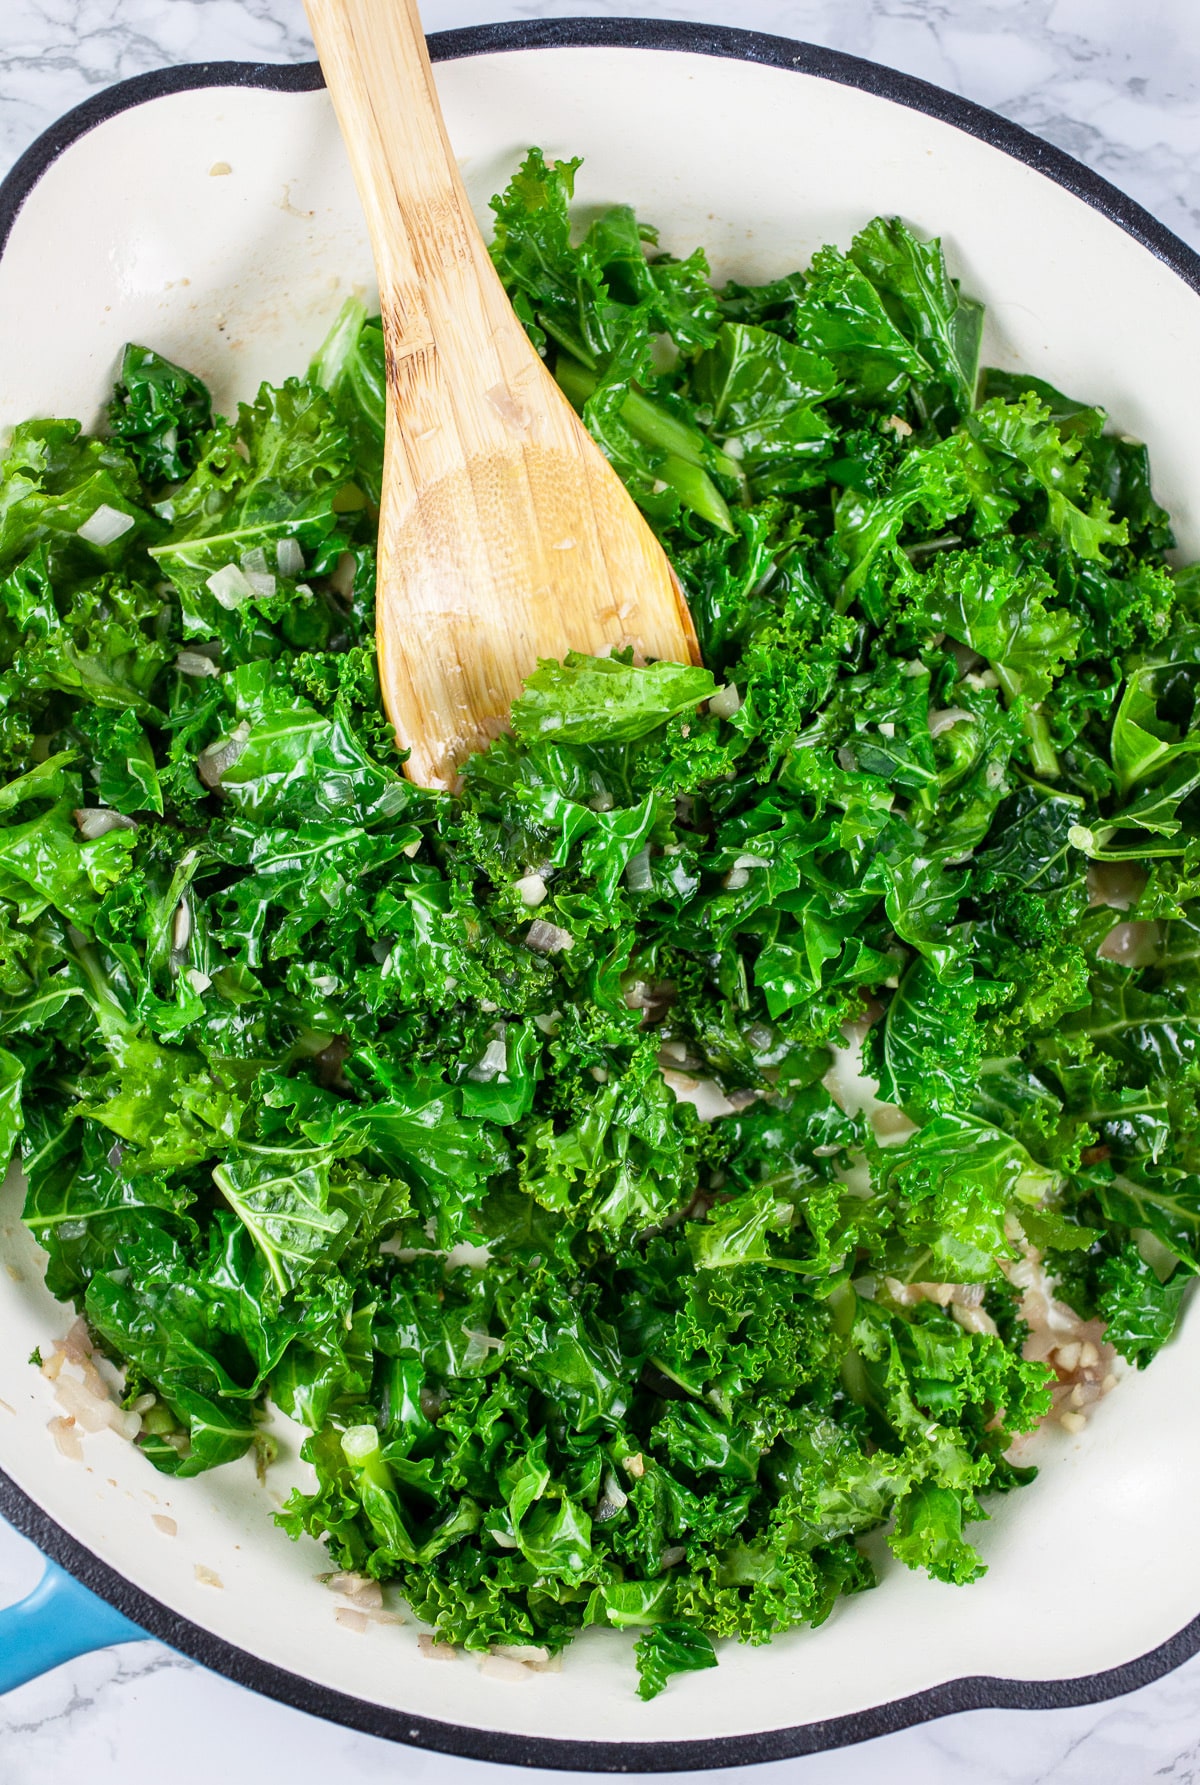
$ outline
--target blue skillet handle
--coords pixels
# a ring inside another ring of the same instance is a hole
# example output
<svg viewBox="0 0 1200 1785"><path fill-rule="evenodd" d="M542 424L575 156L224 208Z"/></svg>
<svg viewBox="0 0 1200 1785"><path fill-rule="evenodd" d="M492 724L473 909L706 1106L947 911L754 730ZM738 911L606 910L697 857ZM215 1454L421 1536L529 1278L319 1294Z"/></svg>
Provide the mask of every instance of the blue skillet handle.
<svg viewBox="0 0 1200 1785"><path fill-rule="evenodd" d="M47 1561L41 1581L22 1601L0 1609L0 1694L6 1693L66 1661L92 1650L147 1637L145 1632L51 1561Z"/></svg>

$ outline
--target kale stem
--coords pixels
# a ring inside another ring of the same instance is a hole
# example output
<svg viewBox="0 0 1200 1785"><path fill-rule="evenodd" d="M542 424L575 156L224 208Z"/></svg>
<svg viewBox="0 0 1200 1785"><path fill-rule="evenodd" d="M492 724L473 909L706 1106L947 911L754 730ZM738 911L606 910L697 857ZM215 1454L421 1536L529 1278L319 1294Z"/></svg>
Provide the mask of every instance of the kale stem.
<svg viewBox="0 0 1200 1785"><path fill-rule="evenodd" d="M704 435L637 391L630 388L623 401L619 415L632 434L643 443L668 455L658 472L689 508L728 534L734 531L727 504L705 469L710 463L722 474L744 483L741 469L734 460L713 448ZM556 378L572 405L580 412L598 385L600 376L560 353L556 366Z"/></svg>
<svg viewBox="0 0 1200 1785"><path fill-rule="evenodd" d="M704 436L639 392L631 388L625 398L621 410L622 419L634 434L645 443L701 468L711 461ZM555 376L564 393L577 409L581 409L600 382L599 374L560 353L555 370ZM728 475L737 476L739 469L734 461L728 459Z"/></svg>
<svg viewBox="0 0 1200 1785"><path fill-rule="evenodd" d="M363 1476L376 1486L389 1492L395 1492L395 1480L389 1467L383 1457L377 1429L369 1424L350 1427L342 1434L341 1449L352 1471Z"/></svg>
<svg viewBox="0 0 1200 1785"><path fill-rule="evenodd" d="M1050 736L1049 727L1044 715L1038 709L1029 709L1025 715L1024 726L1028 740L1030 760L1036 774L1043 780L1054 780L1062 773Z"/></svg>
<svg viewBox="0 0 1200 1785"><path fill-rule="evenodd" d="M705 471L675 455L669 453L658 469L659 475L677 494L685 505L724 532L732 534L734 529L728 508L720 493Z"/></svg>

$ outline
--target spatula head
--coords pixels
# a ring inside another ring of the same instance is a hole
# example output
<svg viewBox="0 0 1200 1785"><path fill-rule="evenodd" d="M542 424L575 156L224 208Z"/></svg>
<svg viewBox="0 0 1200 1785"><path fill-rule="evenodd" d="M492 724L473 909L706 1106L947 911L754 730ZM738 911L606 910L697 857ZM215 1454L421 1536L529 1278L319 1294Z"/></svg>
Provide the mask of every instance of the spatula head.
<svg viewBox="0 0 1200 1785"><path fill-rule="evenodd" d="M413 355L389 357L390 412L381 518L377 605L379 663L384 700L400 744L411 752L407 773L420 785L451 787L465 758L505 730L510 706L539 659L633 647L635 658L698 662L697 639L677 579L650 528L530 347L530 365L514 388L512 380L481 397L490 410L487 450L457 455L465 430L455 430L441 475L429 476L432 436L410 426Z"/></svg>
<svg viewBox="0 0 1200 1785"><path fill-rule="evenodd" d="M378 273L387 371L387 421L378 562L378 654L384 701L416 783L452 787L463 759L503 730L511 704L539 658L631 646L642 657L698 661L695 633L675 577L650 530L529 342L506 296L470 208L443 122L415 0L306 0L313 32L362 200Z"/></svg>

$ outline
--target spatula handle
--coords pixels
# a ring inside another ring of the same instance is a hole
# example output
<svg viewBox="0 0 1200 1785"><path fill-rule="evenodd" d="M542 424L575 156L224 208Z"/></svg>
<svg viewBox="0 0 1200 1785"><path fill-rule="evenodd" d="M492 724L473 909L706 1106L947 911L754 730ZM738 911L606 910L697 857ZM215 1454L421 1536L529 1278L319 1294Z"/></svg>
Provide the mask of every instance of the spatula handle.
<svg viewBox="0 0 1200 1785"><path fill-rule="evenodd" d="M531 351L504 293L473 217L442 118L416 0L305 0L312 31L365 214L378 272L389 375L410 438L440 427L453 415L468 453L509 439L504 417L480 399L481 393L507 387L527 366Z"/></svg>
<svg viewBox="0 0 1200 1785"><path fill-rule="evenodd" d="M401 290L417 280L411 225L420 239L452 258L474 255L473 230L464 228L466 201L438 105L431 66L415 0L305 0L317 51L349 156L375 250L380 281Z"/></svg>

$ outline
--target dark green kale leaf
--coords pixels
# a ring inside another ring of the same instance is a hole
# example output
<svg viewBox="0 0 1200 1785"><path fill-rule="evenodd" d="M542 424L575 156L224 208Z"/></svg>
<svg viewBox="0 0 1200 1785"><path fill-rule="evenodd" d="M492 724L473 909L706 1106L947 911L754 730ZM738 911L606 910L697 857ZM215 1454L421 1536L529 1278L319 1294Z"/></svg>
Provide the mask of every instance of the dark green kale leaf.
<svg viewBox="0 0 1200 1785"><path fill-rule="evenodd" d="M125 445L143 482L150 487L184 480L195 466L199 441L212 425L212 407L208 390L196 376L147 348L128 343L123 353L120 373L108 411L110 437Z"/></svg>
<svg viewBox="0 0 1200 1785"><path fill-rule="evenodd" d="M953 408L960 414L973 408L984 307L963 295L948 274L939 239L921 242L900 219L877 218L854 238L850 258L872 282L893 322L922 355L935 380L944 385Z"/></svg>
<svg viewBox="0 0 1200 1785"><path fill-rule="evenodd" d="M649 1700L661 1692L670 1677L677 1673L706 1669L717 1665L717 1658L711 1642L702 1631L687 1623L651 1624L638 1639L636 1651L639 1680L638 1695L644 1700Z"/></svg>
<svg viewBox="0 0 1200 1785"><path fill-rule="evenodd" d="M529 744L549 737L558 744L632 743L717 692L711 672L663 662L637 670L615 658L589 658L572 653L561 664L547 660L526 681L525 690L513 707L513 727L519 739Z"/></svg>
<svg viewBox="0 0 1200 1785"><path fill-rule="evenodd" d="M333 568L339 548L336 500L351 470L348 434L336 421L332 402L320 388L293 378L279 388L263 385L253 405L241 404L236 425L220 420L206 438L192 476L159 509L170 520L171 537L152 550L161 575L167 577L178 594L184 638L237 638L240 623L257 615L281 621L287 610L316 606L316 599L289 559L279 560L280 547L288 541L298 549L304 572L315 575Z"/></svg>

